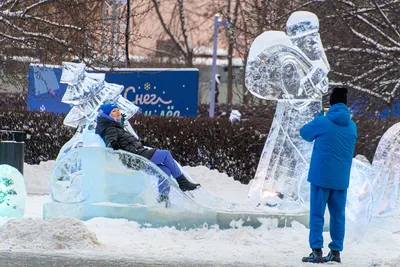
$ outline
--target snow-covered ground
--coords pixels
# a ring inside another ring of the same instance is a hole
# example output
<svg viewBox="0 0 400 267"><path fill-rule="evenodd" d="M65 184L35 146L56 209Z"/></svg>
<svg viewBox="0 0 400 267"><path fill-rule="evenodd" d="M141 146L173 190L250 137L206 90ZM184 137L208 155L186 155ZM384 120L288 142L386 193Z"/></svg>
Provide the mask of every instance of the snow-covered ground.
<svg viewBox="0 0 400 267"><path fill-rule="evenodd" d="M245 266L314 266L300 262L301 258L309 254L308 239L308 229L296 222L291 227L277 228L274 220L265 220L260 228L241 227L233 229L221 230L216 225L205 228L180 231L170 227L158 228L142 228L136 223L121 219L98 218L83 222L70 218L62 217L46 221L42 220L42 204L49 200L48 192L49 178L55 162L51 161L34 166L25 165L25 177L29 194L25 218L20 220L1 218L0 249L24 250L51 253L79 253L79 255L141 259L159 262L165 261L174 262L206 263L213 267L219 264ZM346 240L341 266L400 266L400 217L400 213L390 217L373 219L367 233L360 243L356 244ZM206 189L229 200L245 200L249 189L249 185L243 185L222 173L202 167L184 167L187 172ZM325 233L325 244L329 243L329 234ZM325 254L329 249L325 248Z"/></svg>

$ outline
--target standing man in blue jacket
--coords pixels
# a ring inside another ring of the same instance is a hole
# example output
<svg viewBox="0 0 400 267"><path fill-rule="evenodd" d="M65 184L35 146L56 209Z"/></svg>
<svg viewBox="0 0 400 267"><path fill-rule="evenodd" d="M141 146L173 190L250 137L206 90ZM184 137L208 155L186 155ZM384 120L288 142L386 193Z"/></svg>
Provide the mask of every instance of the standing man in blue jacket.
<svg viewBox="0 0 400 267"><path fill-rule="evenodd" d="M308 179L310 183L310 227L309 242L312 252L309 256L302 259L303 262L310 262L317 263L333 261L336 262L341 262L340 253L343 249L343 244L345 233L345 210L347 193L347 189L349 185L350 173L357 135L357 129L356 124L350 119L350 112L347 106L347 88L334 88L330 98L330 108L324 117L322 112L311 121L303 126L300 130L300 134L303 139L310 142L314 141L314 145L310 165ZM330 215L330 235L332 240L329 244L330 252L326 257L323 257L323 235L324 215L327 204Z"/></svg>

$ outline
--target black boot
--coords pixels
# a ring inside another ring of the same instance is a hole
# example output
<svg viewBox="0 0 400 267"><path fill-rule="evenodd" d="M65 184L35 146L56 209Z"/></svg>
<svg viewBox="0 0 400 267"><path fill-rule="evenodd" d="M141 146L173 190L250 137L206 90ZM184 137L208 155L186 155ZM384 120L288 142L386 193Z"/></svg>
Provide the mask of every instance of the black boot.
<svg viewBox="0 0 400 267"><path fill-rule="evenodd" d="M180 189L184 192L185 191L189 191L197 189L199 186L200 188L200 184L195 184L188 181L186 177L182 174L182 175L176 178L178 184Z"/></svg>
<svg viewBox="0 0 400 267"><path fill-rule="evenodd" d="M340 252L338 251L333 251L331 250L325 258L324 256L325 262L336 262L341 263L340 254Z"/></svg>
<svg viewBox="0 0 400 267"><path fill-rule="evenodd" d="M322 255L323 255L322 249L312 249L312 250L311 254L307 257L303 257L302 260L302 262L318 263L322 263L326 261Z"/></svg>
<svg viewBox="0 0 400 267"><path fill-rule="evenodd" d="M157 199L157 202L160 203L165 202L165 206L167 209L170 205L169 196L168 194L160 193Z"/></svg>

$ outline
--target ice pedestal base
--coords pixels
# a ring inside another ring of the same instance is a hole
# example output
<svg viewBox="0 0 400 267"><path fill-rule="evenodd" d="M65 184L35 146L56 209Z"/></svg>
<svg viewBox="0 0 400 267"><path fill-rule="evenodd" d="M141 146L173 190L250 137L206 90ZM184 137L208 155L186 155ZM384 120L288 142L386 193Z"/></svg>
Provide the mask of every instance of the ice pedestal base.
<svg viewBox="0 0 400 267"><path fill-rule="evenodd" d="M160 206L153 206L117 205L113 203L79 204L51 203L45 203L43 207L43 219L49 219L60 216L72 217L83 221L98 217L118 219L125 219L135 221L144 226L159 227L169 226L179 229L201 228L205 225L211 226L217 224L222 229L232 228L238 225L243 226L259 227L262 223L262 218L277 219L277 227L290 227L292 222L296 221L307 226L308 224L308 213L291 215L259 213L259 214L240 212L219 211L207 210L181 211Z"/></svg>
<svg viewBox="0 0 400 267"><path fill-rule="evenodd" d="M45 203L43 207L43 219L50 219L59 216L65 216L74 218L85 221L98 217L102 217L116 219L125 219L138 222L140 224L153 227L174 226L178 228L187 228L200 227L205 223L211 225L216 223L216 213L209 211L196 211L190 212L186 210L184 212L172 209L167 209L160 204L160 206L124 205L125 204L118 205L111 203L79 204L51 203Z"/></svg>
<svg viewBox="0 0 400 267"><path fill-rule="evenodd" d="M233 221L237 222L242 226L250 226L256 228L262 225L264 219L277 219L277 227L291 227L292 222L296 221L308 227L309 215L308 213L292 215L277 214L269 213L271 214L264 213L260 214L248 213L241 213L221 212L217 212L217 223L221 229L231 228L234 227Z"/></svg>

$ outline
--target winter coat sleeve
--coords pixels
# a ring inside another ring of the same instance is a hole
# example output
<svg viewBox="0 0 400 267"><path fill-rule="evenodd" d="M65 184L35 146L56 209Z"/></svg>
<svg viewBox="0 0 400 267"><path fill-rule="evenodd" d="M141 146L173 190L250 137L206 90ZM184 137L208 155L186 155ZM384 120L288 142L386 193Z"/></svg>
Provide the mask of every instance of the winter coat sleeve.
<svg viewBox="0 0 400 267"><path fill-rule="evenodd" d="M300 130L300 134L303 139L309 142L312 142L321 132L321 119L322 121L324 117L322 113L320 113L310 122L304 125Z"/></svg>
<svg viewBox="0 0 400 267"><path fill-rule="evenodd" d="M104 141L105 139L106 146L108 146L113 142L118 142L118 132L117 128L113 127L107 127L104 131L103 136Z"/></svg>

